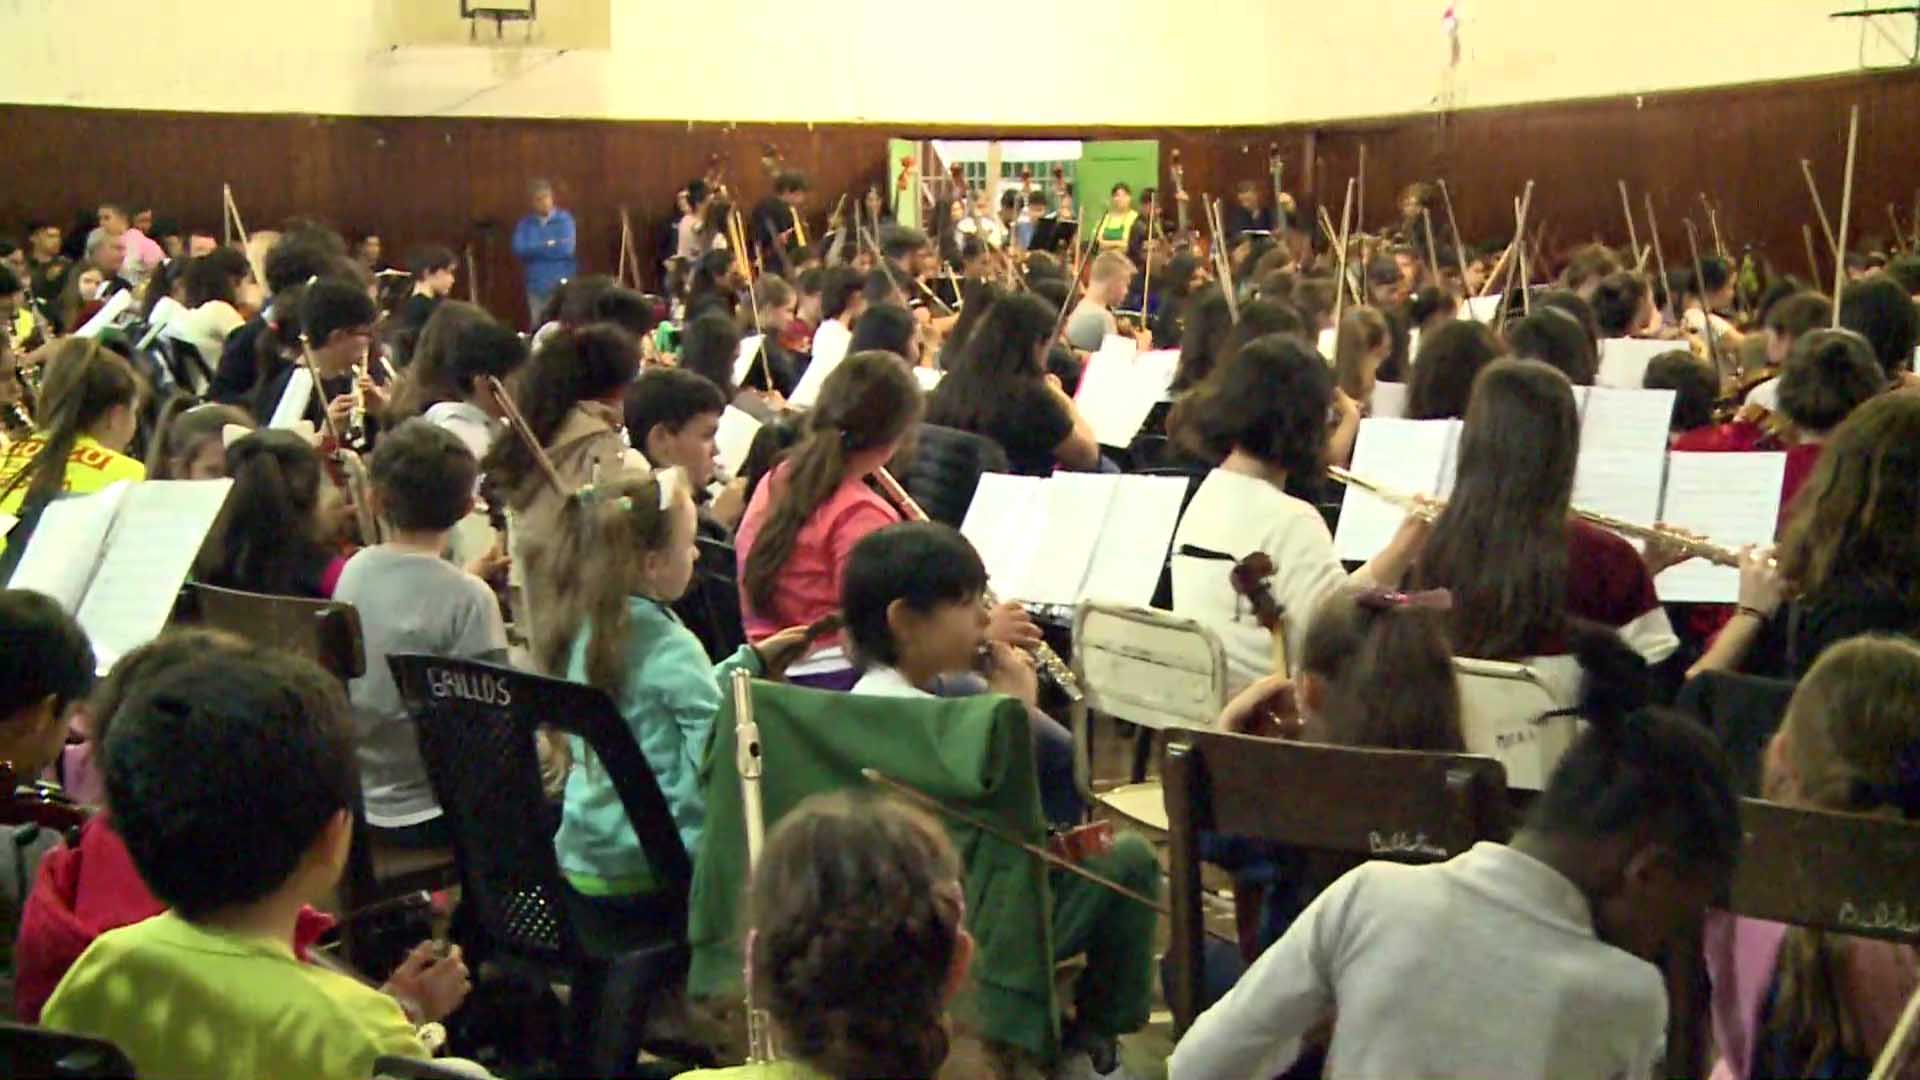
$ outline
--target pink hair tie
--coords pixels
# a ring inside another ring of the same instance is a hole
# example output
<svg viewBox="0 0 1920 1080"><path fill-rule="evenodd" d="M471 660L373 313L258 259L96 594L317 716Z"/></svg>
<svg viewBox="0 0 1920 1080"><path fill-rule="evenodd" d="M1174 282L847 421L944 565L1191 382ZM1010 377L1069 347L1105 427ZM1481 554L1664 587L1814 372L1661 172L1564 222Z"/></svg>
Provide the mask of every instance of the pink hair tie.
<svg viewBox="0 0 1920 1080"><path fill-rule="evenodd" d="M1356 596L1356 603L1365 610L1382 612L1408 608L1416 608L1434 611L1449 611L1452 606L1451 593L1445 589L1436 589L1410 593L1383 589L1366 589Z"/></svg>

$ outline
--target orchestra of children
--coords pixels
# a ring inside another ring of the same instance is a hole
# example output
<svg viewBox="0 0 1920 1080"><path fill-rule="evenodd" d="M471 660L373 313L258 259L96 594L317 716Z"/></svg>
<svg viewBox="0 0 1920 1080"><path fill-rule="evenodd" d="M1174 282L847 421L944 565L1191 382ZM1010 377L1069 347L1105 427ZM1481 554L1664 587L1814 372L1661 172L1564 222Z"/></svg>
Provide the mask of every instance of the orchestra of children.
<svg viewBox="0 0 1920 1080"><path fill-rule="evenodd" d="M1920 980L1913 947L1713 913L1741 857L1740 780L1712 730L1671 707L1693 681L1733 672L1798 682L1761 763L1767 800L1844 814L1920 818L1920 393L1914 394L1920 255L1851 253L1838 297L1754 259L1709 254L1666 276L1599 244L1558 252L1455 237L1425 183L1407 189L1398 226L1338 245L1290 194L1277 209L1247 181L1218 235L1175 229L1152 191L1079 191L1106 212L1076 222L1071 194L986 189L928 198L910 227L878 186L849 191L822 225L806 176L785 171L745 217L713 174L681 190L657 296L580 269L564 185L536 179L514 241L532 321L452 298L461 263L444 247L411 253L397 293L373 237L355 247L316 219L288 220L255 264L206 238L143 234L112 204L85 246L64 255L58 227L36 221L0 263L0 504L4 582L61 502L152 479L233 483L190 576L208 586L352 605L365 667L344 683L306 658L185 623L123 656L100 654L83 617L17 582L0 593L0 759L14 783L62 782L86 821L76 832L14 824L0 853L0 983L22 1020L115 1043L143 1077L369 1076L377 1056L430 1057L420 1025L443 1019L479 1047L476 920L452 914L453 949L424 945L362 979L322 962L352 843L459 852L388 657L414 653L511 666L607 694L696 864L713 832L714 785L739 782L711 756L734 674L892 701L902 738L865 765L910 751L940 699L1004 695L1027 717L1035 810L1008 828L1071 831L1089 818L1065 694L1036 673L1035 648L1067 648L1057 615L993 599L983 555L957 529L980 472L1156 472L1188 479L1159 601L1219 638L1227 669L1220 730L1337 745L1463 752L1457 658L1567 664L1582 727L1511 835L1426 866L1371 861L1311 875L1296 851L1210 836L1202 850L1253 896L1245 955L1208 958L1209 999L1166 1062L1170 1076L1647 1076L1665 1067L1670 1004L1661 968L1707 915L1716 1076L1866 1076ZM862 789L817 792L774 821L743 899L749 993L771 1022L781 1059L740 1064L732 1038L708 1038L696 1076L933 1077L963 1038L983 1040L1004 1075L1131 1076L1159 986L1155 924L1164 871L1150 842L1128 831L1041 892L1055 959L1085 957L1041 1055L1021 1056L948 1016L1010 958L983 945L972 849L949 842L961 818ZM1636 385L1672 392L1673 451L1784 454L1776 537L1741 550L1732 604L1663 604L1653 582L1703 538L1675 530L1635 545L1574 508L1587 389L1624 340L1655 342ZM641 842L620 784L583 738L543 732L538 744L554 857L571 905L608 929L651 923L670 875ZM1447 499L1414 508L1364 565L1335 554L1327 467L1349 465L1368 416L1459 421ZM1076 392L1096 353L1168 350L1169 393L1130 440L1100 439ZM1229 568L1252 554L1268 558L1280 614L1262 623ZM936 519L891 497L898 477Z"/></svg>

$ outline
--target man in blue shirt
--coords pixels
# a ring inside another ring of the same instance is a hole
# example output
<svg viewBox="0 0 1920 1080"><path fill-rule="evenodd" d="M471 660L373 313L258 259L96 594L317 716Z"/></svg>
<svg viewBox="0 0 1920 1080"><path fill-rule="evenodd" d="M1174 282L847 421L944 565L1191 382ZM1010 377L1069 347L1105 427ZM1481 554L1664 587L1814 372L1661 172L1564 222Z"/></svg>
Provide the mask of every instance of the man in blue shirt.
<svg viewBox="0 0 1920 1080"><path fill-rule="evenodd" d="M513 235L513 253L523 266L532 329L538 329L540 312L559 285L577 273L575 221L569 212L556 208L552 185L542 178L531 184L533 212L519 221Z"/></svg>

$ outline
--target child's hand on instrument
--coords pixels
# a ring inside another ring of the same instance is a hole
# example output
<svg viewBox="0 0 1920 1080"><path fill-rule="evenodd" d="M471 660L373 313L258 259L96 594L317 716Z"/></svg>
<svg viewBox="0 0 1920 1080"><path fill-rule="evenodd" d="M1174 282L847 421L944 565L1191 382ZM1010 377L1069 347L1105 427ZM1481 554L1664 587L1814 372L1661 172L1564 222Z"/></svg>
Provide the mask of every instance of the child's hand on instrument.
<svg viewBox="0 0 1920 1080"><path fill-rule="evenodd" d="M1029 654L1002 642L994 641L987 645L988 668L986 676L990 690L1016 698L1030 707L1036 704L1038 692L1038 678L1033 659Z"/></svg>
<svg viewBox="0 0 1920 1080"><path fill-rule="evenodd" d="M416 946L392 973L382 990L395 998L412 1003L419 1012L419 1019L426 1022L439 1021L458 1009L471 991L470 974L458 946L454 946L442 957L435 942L429 941Z"/></svg>
<svg viewBox="0 0 1920 1080"><path fill-rule="evenodd" d="M1022 606L1013 602L1003 602L990 609L988 627L985 635L988 641L1003 643L1025 650L1035 648L1044 641L1041 630Z"/></svg>

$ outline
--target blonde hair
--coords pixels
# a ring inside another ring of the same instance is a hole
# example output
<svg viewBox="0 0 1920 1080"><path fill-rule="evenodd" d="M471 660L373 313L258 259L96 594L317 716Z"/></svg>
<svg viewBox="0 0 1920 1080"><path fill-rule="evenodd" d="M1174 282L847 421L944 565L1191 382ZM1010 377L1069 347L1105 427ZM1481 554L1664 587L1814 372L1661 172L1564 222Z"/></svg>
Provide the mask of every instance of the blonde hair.
<svg viewBox="0 0 1920 1080"><path fill-rule="evenodd" d="M1357 306L1345 311L1338 328L1333 364L1337 386L1355 401L1364 401L1368 393L1368 384L1375 376L1374 370L1366 366L1373 352L1388 340L1389 328L1384 316L1371 307Z"/></svg>
<svg viewBox="0 0 1920 1080"><path fill-rule="evenodd" d="M1920 646L1903 638L1873 635L1845 640L1824 652L1796 689L1778 735L1778 750L1793 774L1796 802L1813 808L1886 817L1920 818L1920 680ZM1858 1016L1843 991L1843 943L1818 930L1792 928L1783 943L1778 964L1778 990L1772 1020L1808 1069L1840 1050L1869 1055Z"/></svg>
<svg viewBox="0 0 1920 1080"><path fill-rule="evenodd" d="M1133 268L1131 261L1114 250L1102 253L1095 257L1090 273L1093 280L1105 282L1114 280L1132 272Z"/></svg>

